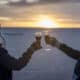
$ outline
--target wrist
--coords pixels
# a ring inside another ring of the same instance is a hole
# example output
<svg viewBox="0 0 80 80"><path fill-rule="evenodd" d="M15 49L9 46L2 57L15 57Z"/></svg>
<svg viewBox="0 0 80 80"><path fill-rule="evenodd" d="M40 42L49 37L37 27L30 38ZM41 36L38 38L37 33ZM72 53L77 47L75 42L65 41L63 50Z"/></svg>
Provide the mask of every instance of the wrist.
<svg viewBox="0 0 80 80"><path fill-rule="evenodd" d="M57 47L55 48L60 48L61 43L57 41L56 40L55 44L53 44L51 45Z"/></svg>
<svg viewBox="0 0 80 80"><path fill-rule="evenodd" d="M56 42L56 47L59 48L60 48L61 43L60 42Z"/></svg>
<svg viewBox="0 0 80 80"><path fill-rule="evenodd" d="M27 52L28 51L30 53L34 53L34 49L32 48L28 48Z"/></svg>

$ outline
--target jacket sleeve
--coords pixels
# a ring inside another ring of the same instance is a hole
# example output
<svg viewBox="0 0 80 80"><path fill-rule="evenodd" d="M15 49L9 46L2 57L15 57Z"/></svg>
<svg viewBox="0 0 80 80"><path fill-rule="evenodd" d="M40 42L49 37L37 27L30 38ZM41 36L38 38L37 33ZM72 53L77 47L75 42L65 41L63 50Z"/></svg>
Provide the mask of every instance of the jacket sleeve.
<svg viewBox="0 0 80 80"><path fill-rule="evenodd" d="M2 65L4 67L9 69L10 70L19 70L23 68L24 66L28 64L29 60L30 60L33 53L33 51L27 50L27 51L23 53L22 57L21 57L18 59L16 59L8 54L7 50L3 49L5 50L1 50L0 53L1 53L0 56L0 65Z"/></svg>
<svg viewBox="0 0 80 80"><path fill-rule="evenodd" d="M65 44L60 44L59 50L60 49L61 50L67 55L72 58L77 60L80 59L80 51L74 49L70 47Z"/></svg>

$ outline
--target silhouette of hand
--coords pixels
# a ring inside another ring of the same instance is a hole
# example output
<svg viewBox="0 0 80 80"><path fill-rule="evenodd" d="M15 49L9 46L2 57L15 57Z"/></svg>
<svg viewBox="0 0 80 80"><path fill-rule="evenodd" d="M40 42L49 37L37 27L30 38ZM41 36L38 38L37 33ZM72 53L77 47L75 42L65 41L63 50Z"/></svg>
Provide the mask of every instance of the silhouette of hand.
<svg viewBox="0 0 80 80"><path fill-rule="evenodd" d="M47 36L46 34L45 39L46 44L47 44L57 47L59 44L58 40L55 38L48 35Z"/></svg>
<svg viewBox="0 0 80 80"><path fill-rule="evenodd" d="M42 48L41 44L39 43L41 42L36 41L35 43L34 41L30 47L33 51L36 51Z"/></svg>
<svg viewBox="0 0 80 80"><path fill-rule="evenodd" d="M41 43L41 37L37 38L39 37L37 37L35 42L32 43L30 47L30 49L34 52L42 48Z"/></svg>

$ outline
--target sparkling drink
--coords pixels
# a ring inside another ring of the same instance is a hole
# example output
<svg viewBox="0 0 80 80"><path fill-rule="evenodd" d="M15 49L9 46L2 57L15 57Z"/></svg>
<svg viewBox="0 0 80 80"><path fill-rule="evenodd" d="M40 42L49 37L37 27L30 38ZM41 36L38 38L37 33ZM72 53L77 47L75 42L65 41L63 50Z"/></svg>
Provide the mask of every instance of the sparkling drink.
<svg viewBox="0 0 80 80"><path fill-rule="evenodd" d="M41 41L41 36L42 36L41 32L36 32L35 35L35 37L37 41Z"/></svg>
<svg viewBox="0 0 80 80"><path fill-rule="evenodd" d="M46 44L46 48L45 49L46 51L50 51L51 50L50 46ZM44 35L47 40L48 40L49 32L48 31L44 33L46 34ZM45 41L45 43L46 43L46 42Z"/></svg>
<svg viewBox="0 0 80 80"><path fill-rule="evenodd" d="M46 44L45 40L45 36L49 36L49 32L47 31L43 31L45 32L36 32L35 35L36 40L41 44L43 48L42 49L46 51L50 51L51 49L51 47L50 46Z"/></svg>

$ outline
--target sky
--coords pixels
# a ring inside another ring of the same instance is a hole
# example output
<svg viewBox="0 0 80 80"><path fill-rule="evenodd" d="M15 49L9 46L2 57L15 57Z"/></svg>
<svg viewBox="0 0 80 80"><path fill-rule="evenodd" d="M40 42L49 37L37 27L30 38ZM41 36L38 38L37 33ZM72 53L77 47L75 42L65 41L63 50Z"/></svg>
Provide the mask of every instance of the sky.
<svg viewBox="0 0 80 80"><path fill-rule="evenodd" d="M66 0L68 1L64 0L0 0L0 24L4 27L37 27L40 25L37 25L37 22L41 20L39 19L43 20L43 18L47 19L43 16L50 17L48 18L52 19L53 23L57 25L57 27L62 28L76 28L74 27L79 28L80 26L80 4L79 0ZM54 29L54 26L53 27Z"/></svg>

